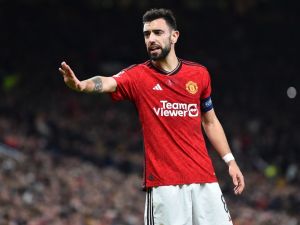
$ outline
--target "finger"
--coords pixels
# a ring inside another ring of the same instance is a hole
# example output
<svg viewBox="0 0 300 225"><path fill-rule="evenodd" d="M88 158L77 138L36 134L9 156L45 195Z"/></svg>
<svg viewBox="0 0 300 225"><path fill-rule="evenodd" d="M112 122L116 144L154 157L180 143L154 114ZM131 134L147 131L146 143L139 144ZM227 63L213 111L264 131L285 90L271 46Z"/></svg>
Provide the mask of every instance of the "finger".
<svg viewBox="0 0 300 225"><path fill-rule="evenodd" d="M68 65L67 65L65 61L64 60L61 64L61 67L65 69Z"/></svg>
<svg viewBox="0 0 300 225"><path fill-rule="evenodd" d="M239 192L242 193L245 187L245 183L244 178L242 175L239 177Z"/></svg>
<svg viewBox="0 0 300 225"><path fill-rule="evenodd" d="M61 68L59 68L60 73L63 75L65 75L65 71Z"/></svg>
<svg viewBox="0 0 300 225"><path fill-rule="evenodd" d="M64 62L61 63L61 67L63 70L65 75L69 76L73 78L75 78L74 72L72 70L69 65Z"/></svg>
<svg viewBox="0 0 300 225"><path fill-rule="evenodd" d="M234 194L237 195L241 194L241 189L239 185L237 186L235 186L234 189Z"/></svg>
<svg viewBox="0 0 300 225"><path fill-rule="evenodd" d="M235 195L239 194L239 188L240 187L236 186L234 188L234 194L237 194Z"/></svg>
<svg viewBox="0 0 300 225"><path fill-rule="evenodd" d="M234 193L237 194L238 194L239 190L239 184L238 175L236 174L235 173L232 177L233 182L234 186Z"/></svg>
<svg viewBox="0 0 300 225"><path fill-rule="evenodd" d="M233 183L236 187L238 185L238 181L237 176L236 174L232 176Z"/></svg>
<svg viewBox="0 0 300 225"><path fill-rule="evenodd" d="M237 185L234 189L235 194L241 194L243 191L245 187L244 179L242 175L240 174L239 173L238 180L238 187Z"/></svg>
<svg viewBox="0 0 300 225"><path fill-rule="evenodd" d="M71 70L70 66L65 62L62 62L61 65L61 67L64 71Z"/></svg>

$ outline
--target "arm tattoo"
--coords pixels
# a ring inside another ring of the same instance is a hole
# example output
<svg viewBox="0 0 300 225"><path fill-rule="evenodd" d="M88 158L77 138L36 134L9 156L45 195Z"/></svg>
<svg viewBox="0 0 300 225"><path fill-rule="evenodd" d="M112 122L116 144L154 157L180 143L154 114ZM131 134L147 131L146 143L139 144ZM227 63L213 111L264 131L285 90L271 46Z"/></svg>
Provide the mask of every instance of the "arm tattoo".
<svg viewBox="0 0 300 225"><path fill-rule="evenodd" d="M94 77L93 79L92 77L92 82L93 80L95 87L94 85L94 90L95 92L99 92L99 93L103 92L103 83L101 78L99 77Z"/></svg>

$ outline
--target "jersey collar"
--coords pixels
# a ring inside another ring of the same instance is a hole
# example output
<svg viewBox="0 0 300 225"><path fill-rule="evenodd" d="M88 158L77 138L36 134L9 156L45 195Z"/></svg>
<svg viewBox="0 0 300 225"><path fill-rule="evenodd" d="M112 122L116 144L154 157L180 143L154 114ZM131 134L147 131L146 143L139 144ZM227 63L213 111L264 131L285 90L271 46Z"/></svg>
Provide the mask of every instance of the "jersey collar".
<svg viewBox="0 0 300 225"><path fill-rule="evenodd" d="M169 76L174 75L177 73L178 73L182 66L182 62L179 58L178 60L178 64L174 70L170 71L166 71L161 68L159 68L153 64L151 60L149 60L149 65L158 72L165 75Z"/></svg>

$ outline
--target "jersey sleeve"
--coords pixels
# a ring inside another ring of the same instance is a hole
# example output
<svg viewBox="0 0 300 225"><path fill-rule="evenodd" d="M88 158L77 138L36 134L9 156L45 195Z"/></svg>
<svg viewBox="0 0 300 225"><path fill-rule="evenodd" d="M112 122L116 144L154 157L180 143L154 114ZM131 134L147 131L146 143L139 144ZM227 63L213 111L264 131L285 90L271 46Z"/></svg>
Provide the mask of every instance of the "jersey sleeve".
<svg viewBox="0 0 300 225"><path fill-rule="evenodd" d="M125 70L127 69L123 70L117 74L113 76L117 83L117 87L115 92L111 93L111 95L112 99L116 101L127 100L134 101L136 94L135 82L134 78L134 74L129 70Z"/></svg>
<svg viewBox="0 0 300 225"><path fill-rule="evenodd" d="M200 97L201 105L201 111L203 112L207 112L214 108L213 107L213 106L211 98L211 81L209 73L206 69L204 72L203 80L203 90Z"/></svg>
<svg viewBox="0 0 300 225"><path fill-rule="evenodd" d="M211 96L211 81L209 73L206 69L203 74L203 78L202 82L203 80L202 86L203 88L200 99L202 100L203 99L207 98Z"/></svg>

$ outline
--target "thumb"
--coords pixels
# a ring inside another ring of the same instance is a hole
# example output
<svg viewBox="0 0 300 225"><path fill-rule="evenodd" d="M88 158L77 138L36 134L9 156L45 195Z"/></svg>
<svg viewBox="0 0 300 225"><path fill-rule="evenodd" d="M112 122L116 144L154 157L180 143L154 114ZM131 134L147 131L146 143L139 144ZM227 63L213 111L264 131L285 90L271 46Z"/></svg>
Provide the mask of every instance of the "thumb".
<svg viewBox="0 0 300 225"><path fill-rule="evenodd" d="M79 91L83 91L85 89L85 85L81 82L79 82L76 86Z"/></svg>

